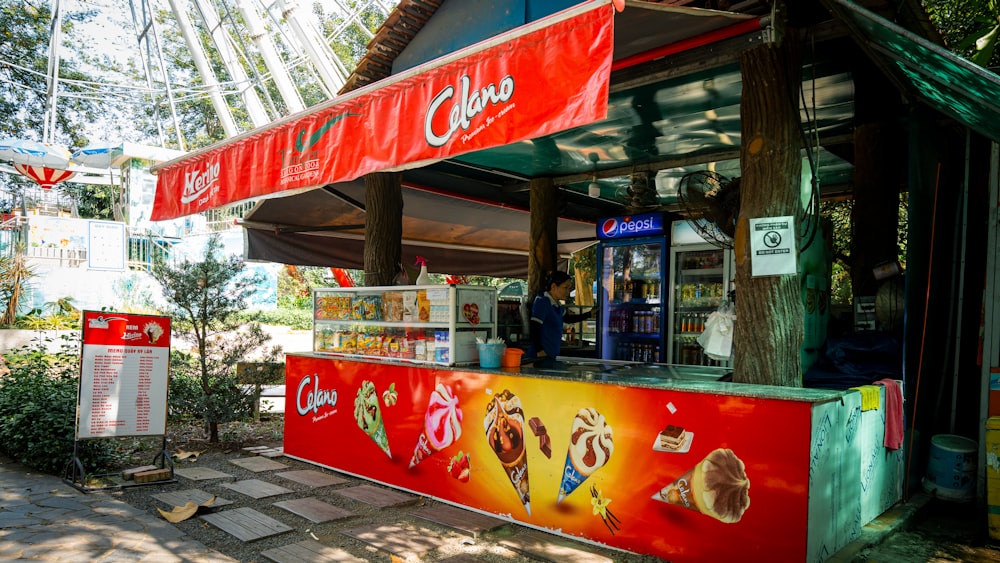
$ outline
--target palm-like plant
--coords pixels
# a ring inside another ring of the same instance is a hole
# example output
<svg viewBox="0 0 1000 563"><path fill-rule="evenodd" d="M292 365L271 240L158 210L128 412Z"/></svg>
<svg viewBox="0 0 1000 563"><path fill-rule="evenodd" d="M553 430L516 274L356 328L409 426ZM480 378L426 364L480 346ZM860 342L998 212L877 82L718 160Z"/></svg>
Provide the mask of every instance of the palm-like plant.
<svg viewBox="0 0 1000 563"><path fill-rule="evenodd" d="M21 306L21 299L30 289L30 280L35 274L27 263L23 248L20 244L12 255L0 257L0 297L7 301L0 322L0 326L10 326L14 324Z"/></svg>

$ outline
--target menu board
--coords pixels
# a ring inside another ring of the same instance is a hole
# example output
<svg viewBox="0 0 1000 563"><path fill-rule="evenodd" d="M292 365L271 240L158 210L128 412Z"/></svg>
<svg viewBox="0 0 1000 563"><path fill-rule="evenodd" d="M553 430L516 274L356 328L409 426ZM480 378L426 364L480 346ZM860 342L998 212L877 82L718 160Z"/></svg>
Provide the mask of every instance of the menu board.
<svg viewBox="0 0 1000 563"><path fill-rule="evenodd" d="M104 312L84 311L83 317L81 373L78 403L77 439L149 435L164 435L166 428L168 373L170 346L170 317Z"/></svg>
<svg viewBox="0 0 1000 563"><path fill-rule="evenodd" d="M114 270L121 271L127 269L126 256L126 235L124 223L105 221L89 221L88 264L89 269Z"/></svg>

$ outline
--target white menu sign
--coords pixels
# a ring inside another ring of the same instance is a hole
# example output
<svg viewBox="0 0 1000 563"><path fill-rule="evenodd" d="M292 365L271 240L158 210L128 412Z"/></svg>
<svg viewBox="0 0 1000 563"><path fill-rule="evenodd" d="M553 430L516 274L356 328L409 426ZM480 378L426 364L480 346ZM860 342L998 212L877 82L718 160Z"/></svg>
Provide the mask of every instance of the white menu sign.
<svg viewBox="0 0 1000 563"><path fill-rule="evenodd" d="M84 311L80 386L78 400L77 439L126 436L163 435L166 430L168 372L170 349L170 317L106 312Z"/></svg>

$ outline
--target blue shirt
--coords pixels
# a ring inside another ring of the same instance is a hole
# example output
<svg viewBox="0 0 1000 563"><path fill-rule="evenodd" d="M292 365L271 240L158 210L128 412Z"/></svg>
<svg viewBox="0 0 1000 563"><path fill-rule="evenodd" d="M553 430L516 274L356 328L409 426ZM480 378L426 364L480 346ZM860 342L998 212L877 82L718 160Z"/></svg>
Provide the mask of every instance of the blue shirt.
<svg viewBox="0 0 1000 563"><path fill-rule="evenodd" d="M542 348L548 356L553 359L560 354L563 326L563 317L566 309L546 292L542 295L536 296L531 309L531 322L537 322L542 325L541 332ZM529 356L537 356L538 352L533 342L528 352Z"/></svg>

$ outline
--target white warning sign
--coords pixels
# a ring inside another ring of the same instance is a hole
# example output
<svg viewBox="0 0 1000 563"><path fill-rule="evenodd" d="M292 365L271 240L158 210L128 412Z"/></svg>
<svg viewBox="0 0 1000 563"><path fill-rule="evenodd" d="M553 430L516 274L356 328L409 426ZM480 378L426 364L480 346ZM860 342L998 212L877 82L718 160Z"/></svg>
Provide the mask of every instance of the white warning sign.
<svg viewBox="0 0 1000 563"><path fill-rule="evenodd" d="M794 216L789 216L750 219L751 273L754 277L764 276L793 275L797 273L796 262L797 258Z"/></svg>

